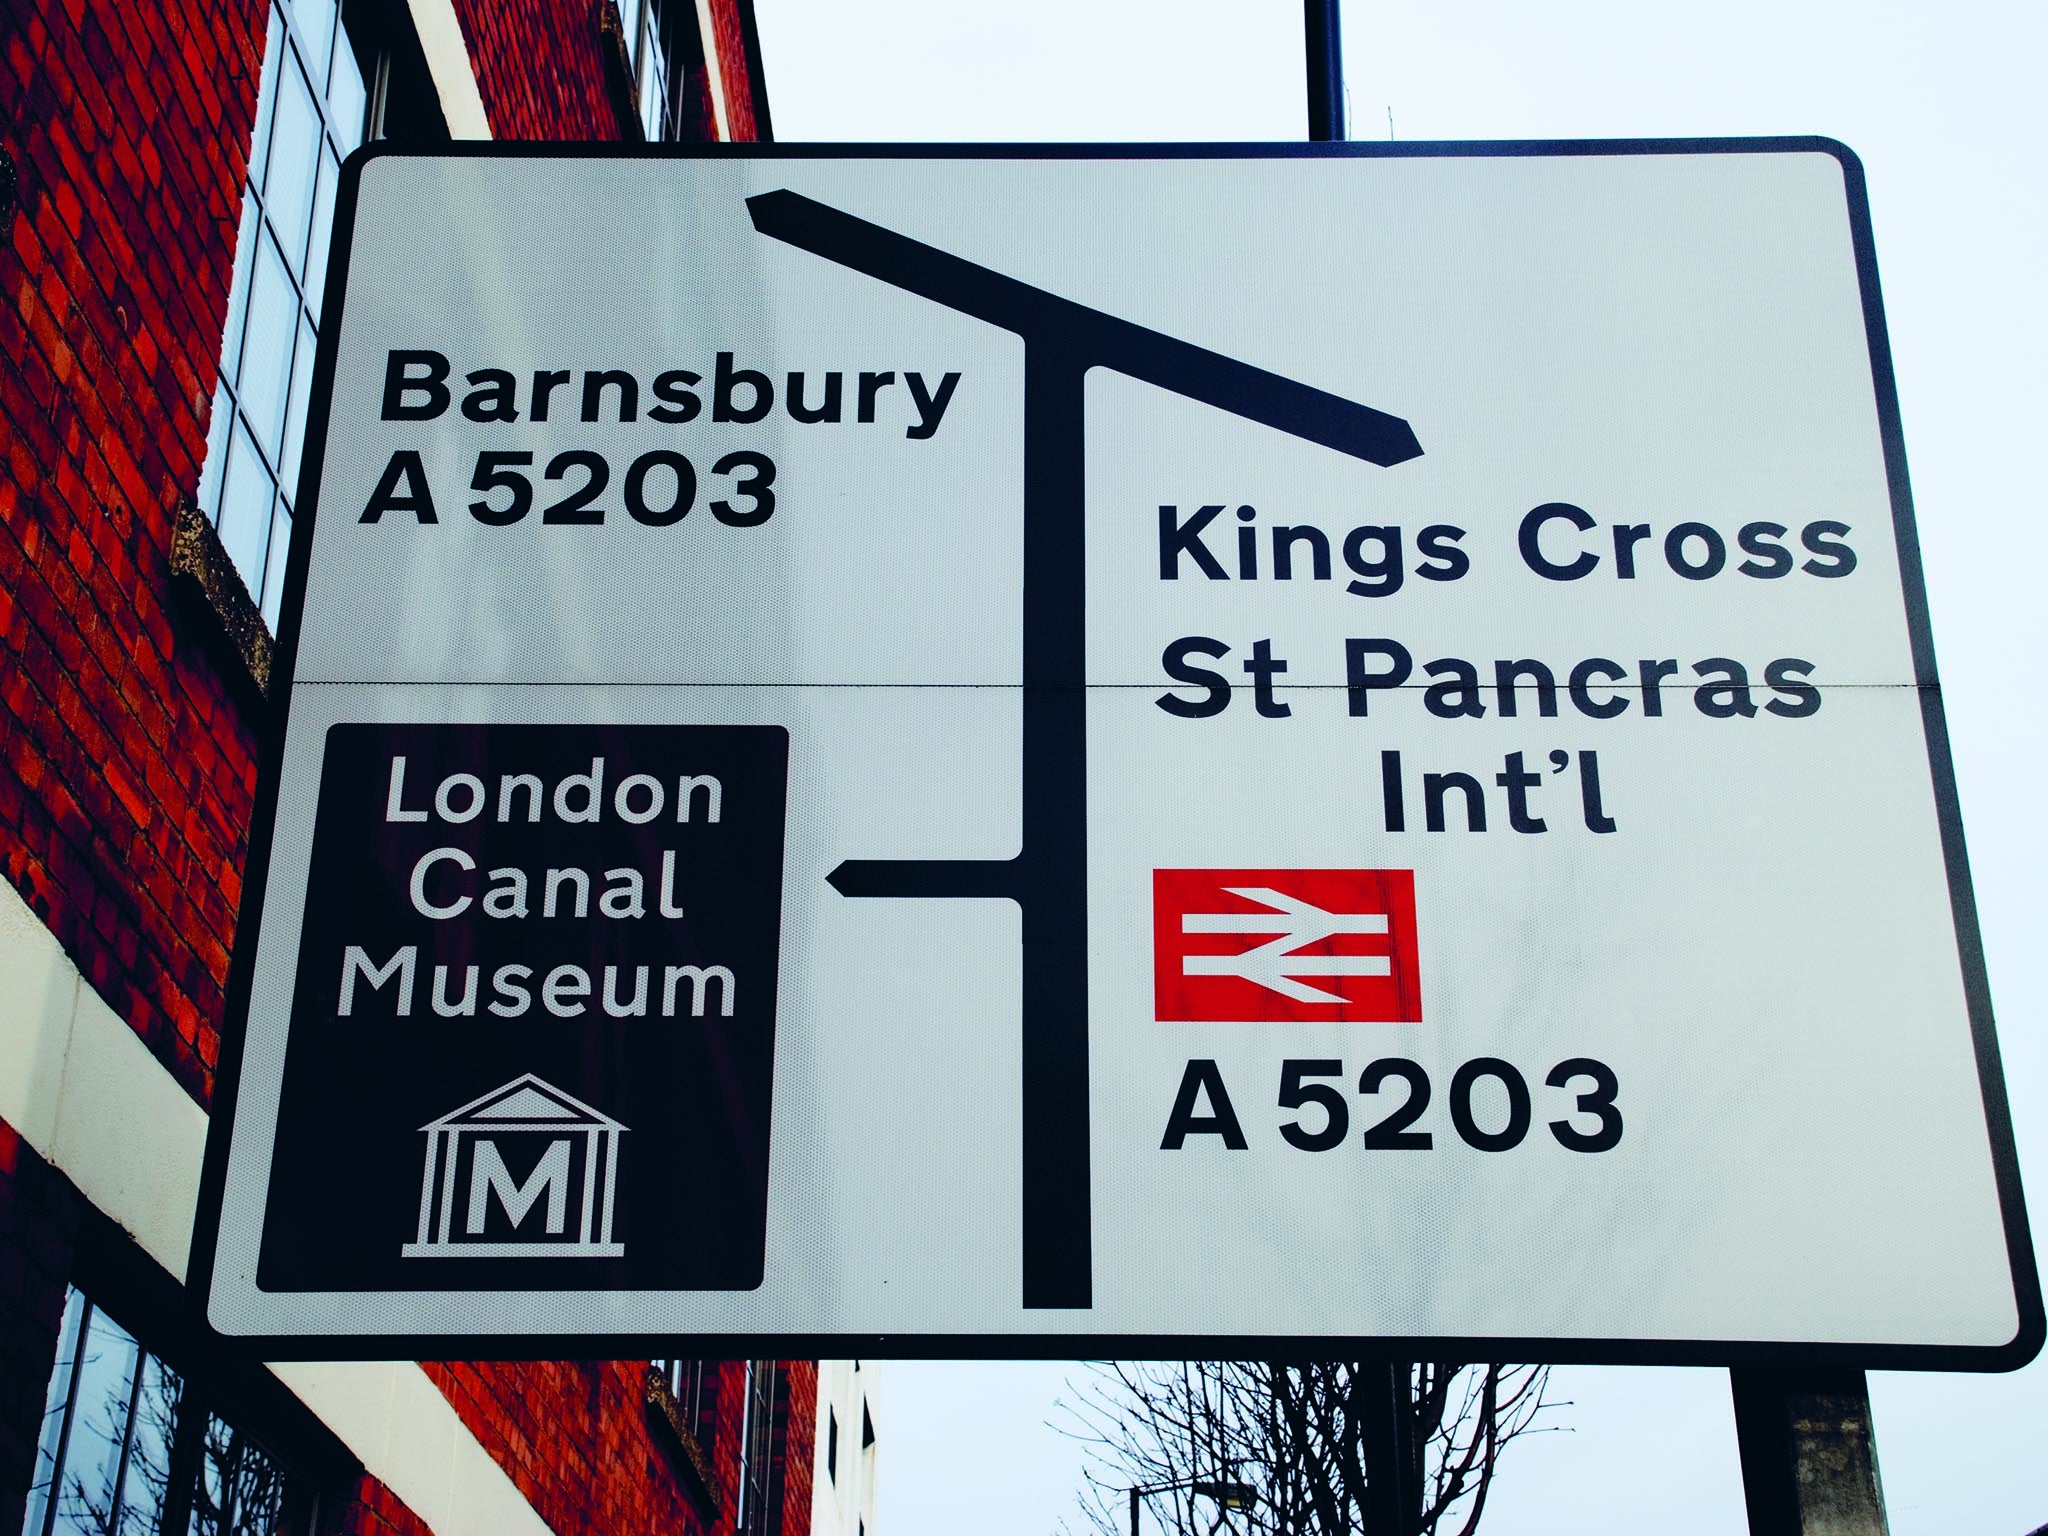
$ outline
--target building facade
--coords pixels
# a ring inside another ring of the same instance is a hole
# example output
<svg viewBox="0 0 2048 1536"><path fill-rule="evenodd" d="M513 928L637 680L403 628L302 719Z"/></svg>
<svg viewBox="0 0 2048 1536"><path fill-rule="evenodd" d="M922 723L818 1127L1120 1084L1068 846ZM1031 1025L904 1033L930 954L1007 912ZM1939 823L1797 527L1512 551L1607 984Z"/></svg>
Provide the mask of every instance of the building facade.
<svg viewBox="0 0 2048 1536"><path fill-rule="evenodd" d="M811 1527L819 1423L816 1361L259 1364L224 1357L201 1332L182 1286L248 840L256 766L339 164L368 138L766 139L770 125L749 7L736 0L0 0L0 762L0 1426L0 1530L415 1533L666 1532L793 1536Z"/></svg>
<svg viewBox="0 0 2048 1536"><path fill-rule="evenodd" d="M814 1485L812 1536L865 1536L874 1531L878 1438L876 1426L879 1379L878 1362L857 1360L819 1361L817 1382L815 1432L812 1461Z"/></svg>

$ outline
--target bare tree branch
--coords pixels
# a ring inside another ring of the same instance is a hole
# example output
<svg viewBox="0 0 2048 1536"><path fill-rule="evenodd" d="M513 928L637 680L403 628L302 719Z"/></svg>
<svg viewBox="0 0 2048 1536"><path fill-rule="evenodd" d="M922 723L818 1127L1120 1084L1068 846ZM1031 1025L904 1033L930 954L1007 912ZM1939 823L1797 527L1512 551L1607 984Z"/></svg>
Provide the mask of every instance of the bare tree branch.
<svg viewBox="0 0 2048 1536"><path fill-rule="evenodd" d="M1542 1426L1548 1370L1543 1367L1426 1362L1410 1367L1412 1427L1421 1485L1420 1518L1411 1530L1390 1534L1367 1526L1372 1467L1369 1463L1369 1394L1386 1391L1386 1365L1374 1362L1196 1362L1166 1363L1097 1362L1070 1383L1058 1427L1087 1447L1080 1516L1097 1536L1125 1536L1131 1488L1142 1488L1145 1531L1190 1536L1417 1536L1473 1536L1508 1441ZM1193 1492L1194 1483L1247 1482L1258 1494L1254 1508L1224 1513L1213 1499Z"/></svg>

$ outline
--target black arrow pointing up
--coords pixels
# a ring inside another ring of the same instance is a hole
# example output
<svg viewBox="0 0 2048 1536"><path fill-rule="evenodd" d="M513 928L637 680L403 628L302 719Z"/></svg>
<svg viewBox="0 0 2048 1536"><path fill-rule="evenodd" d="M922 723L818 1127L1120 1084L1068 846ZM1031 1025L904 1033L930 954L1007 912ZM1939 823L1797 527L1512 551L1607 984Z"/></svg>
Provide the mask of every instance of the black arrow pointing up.
<svg viewBox="0 0 2048 1536"><path fill-rule="evenodd" d="M1098 365L1380 466L1391 466L1422 455L1407 421L1067 300L785 189L746 200L756 231L1021 336L1025 344L1022 815L1020 853L1008 860L847 860L827 877L847 897L1008 898L1022 911L1022 1302L1026 1308L1087 1308L1092 1299L1088 1112L1087 806L1085 656L1085 373Z"/></svg>

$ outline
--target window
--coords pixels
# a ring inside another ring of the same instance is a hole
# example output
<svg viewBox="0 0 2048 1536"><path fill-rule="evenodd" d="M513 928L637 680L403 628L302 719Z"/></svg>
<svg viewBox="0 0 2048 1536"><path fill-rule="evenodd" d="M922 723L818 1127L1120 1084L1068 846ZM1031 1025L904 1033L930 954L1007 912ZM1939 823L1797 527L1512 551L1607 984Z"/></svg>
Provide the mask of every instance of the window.
<svg viewBox="0 0 2048 1536"><path fill-rule="evenodd" d="M667 1386L683 1427L702 1444L708 1442L709 1417L713 1406L711 1372L713 1362L698 1360L662 1360L650 1362Z"/></svg>
<svg viewBox="0 0 2048 1536"><path fill-rule="evenodd" d="M311 1530L317 1501L311 1489L261 1443L211 1409L179 1374L74 1288L67 1296L56 1365L49 1387L23 1529L24 1536L154 1536L160 1532L189 1532L191 1536L301 1536Z"/></svg>
<svg viewBox="0 0 2048 1536"><path fill-rule="evenodd" d="M329 240L341 159L368 137L446 138L415 38L397 28L389 0L273 0L231 291L198 501L270 627L276 626L303 442L315 343L322 317Z"/></svg>
<svg viewBox="0 0 2048 1536"><path fill-rule="evenodd" d="M650 1360L646 1392L646 1406L653 1437L665 1452L683 1490L708 1521L714 1521L721 1506L711 1453L716 1437L717 1362L701 1360Z"/></svg>
<svg viewBox="0 0 2048 1536"><path fill-rule="evenodd" d="M743 1536L769 1536L780 1529L782 1506L782 1465L788 1408L785 1376L775 1361L748 1361L744 1363L737 1475L731 1506L732 1530ZM716 1515L726 1503L714 1490L710 1452L715 1435L717 1362L696 1360L657 1360L649 1362L649 1407L660 1438L664 1422L677 1433L668 1438L681 1455L676 1468L708 1517Z"/></svg>
<svg viewBox="0 0 2048 1536"><path fill-rule="evenodd" d="M744 1536L766 1536L779 1526L780 1480L775 1451L775 1418L780 1374L774 1361L746 1361L741 1451L734 1529Z"/></svg>
<svg viewBox="0 0 2048 1536"><path fill-rule="evenodd" d="M619 0L629 73L636 89L641 130L648 141L706 142L717 138L709 78L694 0Z"/></svg>
<svg viewBox="0 0 2048 1536"><path fill-rule="evenodd" d="M836 1484L836 1470L839 1434L836 1412L828 1406L828 1432L826 1466L829 1481Z"/></svg>

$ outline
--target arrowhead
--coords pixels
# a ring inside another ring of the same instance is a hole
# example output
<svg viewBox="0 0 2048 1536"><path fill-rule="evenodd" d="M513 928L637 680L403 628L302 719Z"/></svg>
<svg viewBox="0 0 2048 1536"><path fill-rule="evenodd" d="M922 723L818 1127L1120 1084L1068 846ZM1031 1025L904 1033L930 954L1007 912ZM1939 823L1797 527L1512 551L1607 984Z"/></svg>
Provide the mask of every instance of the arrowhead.
<svg viewBox="0 0 2048 1536"><path fill-rule="evenodd" d="M1310 985L1278 968L1262 967L1256 970L1248 969L1241 973L1246 980L1297 1002L1306 1003L1324 1003L1341 1005L1349 1001L1345 996Z"/></svg>

